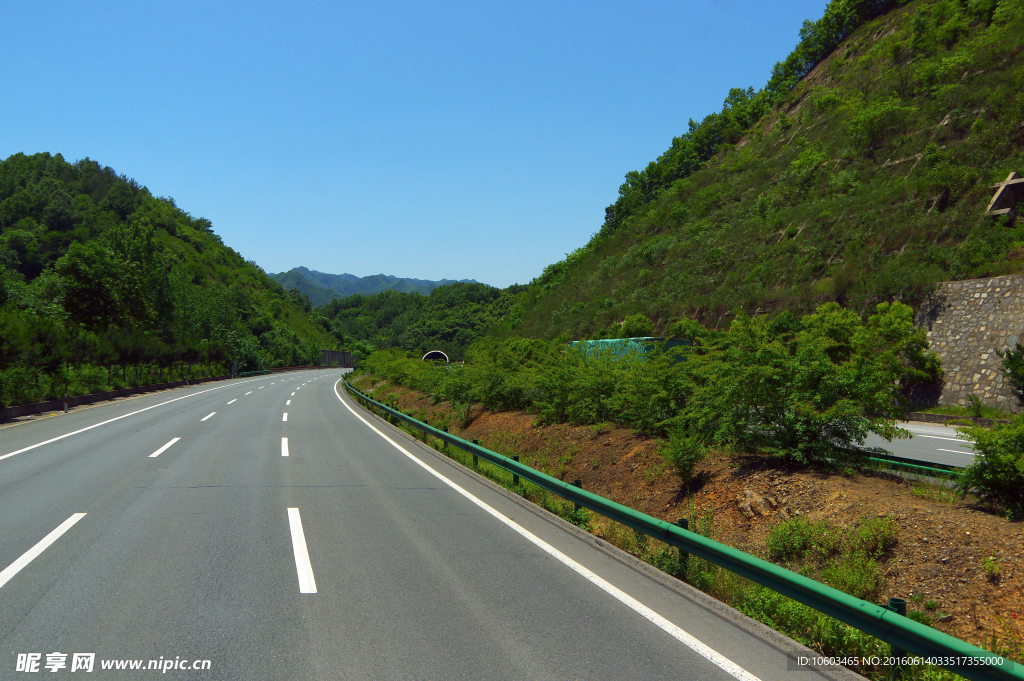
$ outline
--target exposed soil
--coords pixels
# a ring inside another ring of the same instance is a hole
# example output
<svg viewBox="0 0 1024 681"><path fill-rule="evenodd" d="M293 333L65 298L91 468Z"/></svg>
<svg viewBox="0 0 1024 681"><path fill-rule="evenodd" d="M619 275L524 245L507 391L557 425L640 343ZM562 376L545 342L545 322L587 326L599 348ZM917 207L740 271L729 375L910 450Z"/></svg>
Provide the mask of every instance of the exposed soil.
<svg viewBox="0 0 1024 681"><path fill-rule="evenodd" d="M380 384L373 397L394 396L403 411L433 424L449 422L449 431L505 454L520 453L524 463L566 480L581 479L583 488L671 523L688 514L691 496L699 513L712 508L718 540L763 558L769 529L786 519L798 515L814 521L826 519L843 528L871 516L891 516L898 527L897 546L885 565L884 595L908 598L908 607L924 611L926 601L939 603L929 612L937 629L979 645L994 635L1004 644L1016 649L1018 660L1024 638L1024 524L1007 520L969 500L953 501L946 490L883 474L841 476L803 469L785 470L760 457L714 456L699 467L696 481L686 490L657 452L659 441L615 427L556 425L536 427L534 415L520 412L487 412L476 406L465 429L448 405L435 406L429 398L405 388ZM982 564L989 556L999 562L999 578L989 577Z"/></svg>

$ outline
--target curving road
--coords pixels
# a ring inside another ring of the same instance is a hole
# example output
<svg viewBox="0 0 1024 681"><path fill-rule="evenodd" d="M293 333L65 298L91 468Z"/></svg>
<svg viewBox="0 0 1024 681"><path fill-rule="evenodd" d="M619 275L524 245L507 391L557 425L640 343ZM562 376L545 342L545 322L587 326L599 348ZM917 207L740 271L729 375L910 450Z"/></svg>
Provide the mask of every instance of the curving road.
<svg viewBox="0 0 1024 681"><path fill-rule="evenodd" d="M752 681L855 678L844 669L787 669L787 656L810 652L521 500L430 450L353 404L338 388L341 371L334 369L227 381L166 392L0 428L0 679L88 675L83 678L314 679L683 679Z"/></svg>

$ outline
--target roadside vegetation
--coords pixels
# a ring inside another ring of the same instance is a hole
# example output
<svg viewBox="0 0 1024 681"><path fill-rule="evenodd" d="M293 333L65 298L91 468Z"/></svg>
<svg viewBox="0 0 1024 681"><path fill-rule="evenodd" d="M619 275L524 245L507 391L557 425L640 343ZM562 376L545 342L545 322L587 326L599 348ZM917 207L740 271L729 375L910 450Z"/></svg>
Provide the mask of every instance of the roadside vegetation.
<svg viewBox="0 0 1024 681"><path fill-rule="evenodd" d="M70 165L59 155L44 153L28 156L16 154L0 163L0 406L198 376L225 374L237 360L240 372L319 362L321 349L338 347L340 341L301 295L288 294L259 268L222 243L207 219L191 217L170 198L156 197L138 183L87 158Z"/></svg>
<svg viewBox="0 0 1024 681"><path fill-rule="evenodd" d="M490 410L517 409L534 412L539 423L618 424L648 435L669 435L665 455L685 477L708 446L762 453L782 460L828 467L855 465L865 456L864 438L870 431L892 439L903 433L894 426L903 406L903 395L919 383L934 380L940 369L937 357L927 352L924 332L913 326L910 308L899 303L881 305L867 319L832 302L801 318L788 314L775 317L738 318L727 332L698 331L689 350L633 352L621 358L609 350L590 351L553 341L485 338L468 348L465 365L435 366L395 350L376 352L363 362L362 369L376 376L429 393L438 402L449 402L468 416L469 405L480 404ZM681 332L694 330L686 319L674 327Z"/></svg>
<svg viewBox="0 0 1024 681"><path fill-rule="evenodd" d="M936 282L1020 272L1024 261L1024 222L1009 223L982 217L993 190L1012 171L1024 172L1021 120L1024 116L1024 6L1020 0L832 0L821 19L804 24L796 50L776 68L764 90L731 89L721 111L694 123L642 171L630 172L591 242L551 265L518 298L509 315L510 335L583 338L633 314L646 314L663 335L674 320L686 315L711 328L723 328L740 308L753 315L783 309L803 313L831 300L865 314L879 302L898 300L916 307Z"/></svg>
<svg viewBox="0 0 1024 681"><path fill-rule="evenodd" d="M348 339L350 347L361 357L377 349L395 348L421 356L431 350L443 350L453 360L461 360L469 345L503 322L514 302L515 296L526 288L514 285L501 290L484 284L459 282L434 288L428 295L413 292L387 291L370 295L354 295L332 301L317 310L337 336Z"/></svg>

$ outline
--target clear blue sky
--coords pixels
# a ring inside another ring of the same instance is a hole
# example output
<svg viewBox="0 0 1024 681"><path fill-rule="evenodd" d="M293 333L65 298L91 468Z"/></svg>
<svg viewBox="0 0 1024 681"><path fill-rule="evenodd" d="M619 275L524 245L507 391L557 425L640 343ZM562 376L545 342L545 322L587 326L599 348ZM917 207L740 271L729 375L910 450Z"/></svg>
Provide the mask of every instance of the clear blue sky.
<svg viewBox="0 0 1024 681"><path fill-rule="evenodd" d="M599 228L626 172L646 166L695 120L719 109L729 87L763 87L775 62L784 58L796 43L801 22L822 16L826 0L647 2L495 2L229 3L203 2L8 2L0 4L4 40L0 42L0 156L48 151L74 161L87 156L146 185L157 196L170 196L193 216L209 218L225 242L272 273L300 265L331 273L386 274L427 279L469 278L500 286L526 282L587 240Z"/></svg>

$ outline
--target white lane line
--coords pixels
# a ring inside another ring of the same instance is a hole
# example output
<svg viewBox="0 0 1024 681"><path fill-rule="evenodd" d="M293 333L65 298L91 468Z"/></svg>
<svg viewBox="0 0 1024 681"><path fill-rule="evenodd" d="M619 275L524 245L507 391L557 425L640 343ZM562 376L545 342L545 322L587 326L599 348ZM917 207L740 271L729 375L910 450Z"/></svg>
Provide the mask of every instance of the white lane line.
<svg viewBox="0 0 1024 681"><path fill-rule="evenodd" d="M343 400L338 392L339 379L334 386L335 395L349 411L372 430L418 465L517 533L658 627L724 671L740 681L760 681L759 678L708 646L678 626L538 537L427 465L370 423Z"/></svg>
<svg viewBox="0 0 1024 681"><path fill-rule="evenodd" d="M210 418L216 414L216 412L212 412L206 416L199 421L203 422Z"/></svg>
<svg viewBox="0 0 1024 681"><path fill-rule="evenodd" d="M257 389L263 389L267 386L261 386Z"/></svg>
<svg viewBox="0 0 1024 681"><path fill-rule="evenodd" d="M938 448L937 451L956 453L970 456L974 453L962 450L953 450Z"/></svg>
<svg viewBox="0 0 1024 681"><path fill-rule="evenodd" d="M294 390L291 394L291 396L294 396L295 394Z"/></svg>
<svg viewBox="0 0 1024 681"><path fill-rule="evenodd" d="M289 400L286 401L286 406L289 406L291 402L290 398Z"/></svg>
<svg viewBox="0 0 1024 681"><path fill-rule="evenodd" d="M246 392L244 396L246 396L252 393L254 391L250 391Z"/></svg>
<svg viewBox="0 0 1024 681"><path fill-rule="evenodd" d="M289 421L288 420L288 413L284 411L282 421L285 422Z"/></svg>
<svg viewBox="0 0 1024 681"><path fill-rule="evenodd" d="M174 402L192 397L212 391L221 389L227 387L232 387L238 384L230 384L208 389L173 399L112 418L60 436L17 450L4 455L0 456L0 460L8 458L34 449L101 426Z"/></svg>
<svg viewBox="0 0 1024 681"><path fill-rule="evenodd" d="M931 435L918 434L913 437L920 437L932 439L936 439L947 440L951 441L962 442L969 445L968 441L957 438L944 437Z"/></svg>
<svg viewBox="0 0 1024 681"><path fill-rule="evenodd" d="M0 589L12 578L82 518L85 517L86 513L75 513L57 527L36 544L17 559L0 573Z"/></svg>
<svg viewBox="0 0 1024 681"><path fill-rule="evenodd" d="M153 458L157 457L168 449L181 439L179 437L175 437L167 443L161 447L147 458Z"/></svg>
<svg viewBox="0 0 1024 681"><path fill-rule="evenodd" d="M300 593L317 593L317 590L301 522L299 508L288 508L288 517L294 555L298 577Z"/></svg>
<svg viewBox="0 0 1024 681"><path fill-rule="evenodd" d="M282 437L281 448L281 457L289 457L289 452L288 437Z"/></svg>
<svg viewBox="0 0 1024 681"><path fill-rule="evenodd" d="M232 404L237 401L237 398L233 399L227 403L225 404L229 405Z"/></svg>

